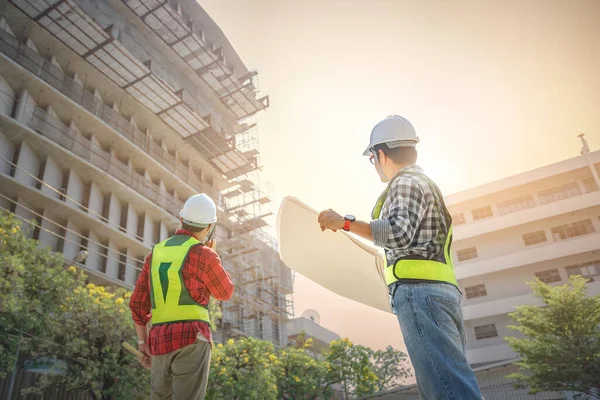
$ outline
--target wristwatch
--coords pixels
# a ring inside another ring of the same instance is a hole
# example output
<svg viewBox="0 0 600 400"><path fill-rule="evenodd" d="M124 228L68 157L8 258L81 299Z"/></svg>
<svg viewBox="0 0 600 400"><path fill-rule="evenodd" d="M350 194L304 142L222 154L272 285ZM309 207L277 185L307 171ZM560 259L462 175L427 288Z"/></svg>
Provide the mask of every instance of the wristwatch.
<svg viewBox="0 0 600 400"><path fill-rule="evenodd" d="M351 215L348 215L344 216L344 223L343 230L349 232L351 224L356 221L356 220L355 216Z"/></svg>
<svg viewBox="0 0 600 400"><path fill-rule="evenodd" d="M145 344L146 342L146 340L137 340L137 344L140 345Z"/></svg>

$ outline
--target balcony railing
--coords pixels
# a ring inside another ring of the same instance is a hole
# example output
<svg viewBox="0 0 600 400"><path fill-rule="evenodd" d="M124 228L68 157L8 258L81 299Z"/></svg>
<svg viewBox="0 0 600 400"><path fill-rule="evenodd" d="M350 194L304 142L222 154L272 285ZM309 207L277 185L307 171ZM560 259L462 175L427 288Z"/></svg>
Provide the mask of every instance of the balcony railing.
<svg viewBox="0 0 600 400"><path fill-rule="evenodd" d="M117 132L129 140L145 153L172 172L178 169L189 169L180 162L177 162L174 156L170 154L152 140L129 120L109 106L73 78L66 75L61 69L54 65L6 31L0 29L0 51L26 69L46 82L92 114L103 121ZM219 194L201 183L188 178L186 174L176 174L184 182L199 192L205 192L218 201ZM69 140L65 137L60 140Z"/></svg>
<svg viewBox="0 0 600 400"><path fill-rule="evenodd" d="M32 128L54 142L76 154L139 193L154 203L158 204L173 215L177 215L183 204L173 196L160 190L157 185L149 181L137 173L129 166L120 161L96 144L87 139L78 132L72 129L54 116L40 108L36 108L29 123Z"/></svg>

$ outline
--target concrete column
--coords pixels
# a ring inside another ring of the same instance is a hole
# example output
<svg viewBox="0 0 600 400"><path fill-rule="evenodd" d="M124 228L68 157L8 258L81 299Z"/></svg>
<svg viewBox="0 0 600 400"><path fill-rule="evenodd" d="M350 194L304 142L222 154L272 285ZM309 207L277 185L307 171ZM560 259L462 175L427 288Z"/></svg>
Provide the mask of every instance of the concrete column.
<svg viewBox="0 0 600 400"><path fill-rule="evenodd" d="M75 208L79 209L83 201L83 193L84 189L83 184L78 176L72 168L69 173L67 188L66 193L67 196L66 203L71 206Z"/></svg>
<svg viewBox="0 0 600 400"><path fill-rule="evenodd" d="M137 277L137 270L133 267L137 267L137 262L134 258L138 258L134 251L128 248L127 253L127 262L126 260L127 265L125 273L125 283L131 285L135 285Z"/></svg>
<svg viewBox="0 0 600 400"><path fill-rule="evenodd" d="M167 239L169 234L168 229L166 225L163 221L161 221L160 226L160 236L159 241L162 241Z"/></svg>
<svg viewBox="0 0 600 400"><path fill-rule="evenodd" d="M539 196L538 192L534 192L531 194L533 199L536 206L540 206L541 204L540 196Z"/></svg>
<svg viewBox="0 0 600 400"><path fill-rule="evenodd" d="M117 252L117 247L113 241L109 241L109 247L107 256L106 267L106 275L112 278L117 279L119 270L119 262L120 256Z"/></svg>
<svg viewBox="0 0 600 400"><path fill-rule="evenodd" d="M544 231L546 235L547 241L549 243L554 243L555 241L555 240L552 233L551 228L545 228Z"/></svg>
<svg viewBox="0 0 600 400"><path fill-rule="evenodd" d="M498 208L496 204L491 204L492 214L493 212L493 217L496 217L500 215Z"/></svg>
<svg viewBox="0 0 600 400"><path fill-rule="evenodd" d="M91 212L93 212L92 216L100 221L102 216L104 195L103 194L98 187L96 183L92 182L90 189L90 197L88 203L88 207Z"/></svg>
<svg viewBox="0 0 600 400"><path fill-rule="evenodd" d="M103 256L105 250L97 243L100 243L100 239L94 232L90 231L88 237L88 257L85 263L86 267L98 271L102 270L105 260Z"/></svg>
<svg viewBox="0 0 600 400"><path fill-rule="evenodd" d="M0 209L3 210L9 210L11 207L12 203L8 200L2 197L0 197Z"/></svg>
<svg viewBox="0 0 600 400"><path fill-rule="evenodd" d="M29 124L31 120L35 107L37 106L35 102L32 98L27 90L23 89L19 94L18 98L17 103L14 110L13 117L16 120L24 124Z"/></svg>
<svg viewBox="0 0 600 400"><path fill-rule="evenodd" d="M27 201L22 195L16 199L17 204L15 210L15 214L23 220L29 222L23 222L21 226L24 230L28 231L27 237L31 238L33 236L34 226L30 222L36 220L37 216L32 212L28 210L35 210Z"/></svg>
<svg viewBox="0 0 600 400"><path fill-rule="evenodd" d="M63 172L55 161L51 157L47 157L46 160L43 173L43 179L44 183L41 188L41 191L47 195L53 198L61 198L59 193L61 189L63 181Z"/></svg>
<svg viewBox="0 0 600 400"><path fill-rule="evenodd" d="M594 230L596 233L600 233L600 218L592 218L591 217L594 228Z"/></svg>
<svg viewBox="0 0 600 400"><path fill-rule="evenodd" d="M65 239L63 248L63 252L65 259L69 260L73 260L76 256L80 250L78 243L81 243L81 237L76 234L81 234L81 232L73 222L69 220L67 223L67 230L65 234Z"/></svg>
<svg viewBox="0 0 600 400"><path fill-rule="evenodd" d="M0 113L8 116L12 115L13 108L15 107L15 92L5 79L0 75Z"/></svg>
<svg viewBox="0 0 600 400"><path fill-rule="evenodd" d="M139 217L137 212L130 202L127 206L128 208L127 215L126 230L128 235L133 238L137 240L137 235L138 221Z"/></svg>
<svg viewBox="0 0 600 400"><path fill-rule="evenodd" d="M576 181L579 187L581 194L583 195L588 193L588 191L587 191L584 183L583 180L578 180Z"/></svg>
<svg viewBox="0 0 600 400"><path fill-rule="evenodd" d="M6 137L2 131L0 131L0 158L0 173L8 175L10 172L11 166L8 162L12 162L14 154L15 148L15 143L10 140Z"/></svg>
<svg viewBox="0 0 600 400"><path fill-rule="evenodd" d="M53 54L50 58L50 63L61 70L62 72L63 70L63 69L61 65L59 63L54 55Z"/></svg>
<svg viewBox="0 0 600 400"><path fill-rule="evenodd" d="M155 223L148 214L145 215L143 239L144 245L148 246L152 246L153 243L154 245L155 229Z"/></svg>
<svg viewBox="0 0 600 400"><path fill-rule="evenodd" d="M108 218L109 224L113 226L118 230L120 226L121 215L121 211L122 207L120 202L116 196L112 192L110 195L109 211Z"/></svg>
<svg viewBox="0 0 600 400"><path fill-rule="evenodd" d="M0 17L0 29L1 29L7 32L12 36L15 37L15 35L14 33L4 18L5 17Z"/></svg>
<svg viewBox="0 0 600 400"><path fill-rule="evenodd" d="M17 180L22 183L29 186L35 187L37 183L36 177L38 176L40 165L40 161L37 156L31 148L26 142L22 142L20 147L17 164L18 167L14 175Z"/></svg>
<svg viewBox="0 0 600 400"><path fill-rule="evenodd" d="M49 247L51 250L56 251L58 250L59 236L61 229L55 222L55 218L51 215L47 209L43 213L44 220L42 220L40 233L39 238L39 243L41 247Z"/></svg>

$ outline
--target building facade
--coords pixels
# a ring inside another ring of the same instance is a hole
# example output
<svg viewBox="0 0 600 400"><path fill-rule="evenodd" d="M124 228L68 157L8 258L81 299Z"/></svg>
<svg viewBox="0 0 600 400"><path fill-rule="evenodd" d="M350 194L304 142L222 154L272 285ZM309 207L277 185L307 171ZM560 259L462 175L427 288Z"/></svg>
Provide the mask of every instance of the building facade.
<svg viewBox="0 0 600 400"><path fill-rule="evenodd" d="M303 335L303 340L312 339L312 345L306 350L314 356L320 355L330 347L330 343L341 338L337 333L336 333L322 326L316 320L302 316L301 317L293 319L289 321L287 330L288 334L288 343L294 343L299 336L299 335Z"/></svg>
<svg viewBox="0 0 600 400"><path fill-rule="evenodd" d="M600 170L600 151L589 153L585 145L581 156L576 157L449 196L446 203L454 219L454 240L452 248L459 285L464 295L464 314L469 361L473 367L478 367L513 359L517 356L509 347L503 338L517 335L507 327L512 324L509 314L519 305L534 304L534 297L527 282L537 277L544 282L555 285L565 284L570 275L579 274L589 278L588 289L590 295L600 295L600 196L598 177Z"/></svg>
<svg viewBox="0 0 600 400"><path fill-rule="evenodd" d="M268 97L260 97L255 83L256 72L248 70L214 21L194 0L169 1L107 0L0 0L0 208L14 214L31 226L30 235L52 250L63 253L66 261L71 261L82 248L90 253L82 267L96 283L133 287L152 245L170 236L179 227L178 214L185 199L196 193L208 193L218 205L217 250L238 286L234 299L223 304L222 336L250 335L284 345L293 284L291 271L281 263L265 219L269 214L270 192L261 187L254 115L268 106Z"/></svg>

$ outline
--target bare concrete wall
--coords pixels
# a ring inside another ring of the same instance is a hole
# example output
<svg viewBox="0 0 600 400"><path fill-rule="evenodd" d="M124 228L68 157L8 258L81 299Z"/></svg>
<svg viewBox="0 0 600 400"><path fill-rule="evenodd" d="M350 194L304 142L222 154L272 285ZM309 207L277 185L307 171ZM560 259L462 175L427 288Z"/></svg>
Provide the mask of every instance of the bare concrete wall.
<svg viewBox="0 0 600 400"><path fill-rule="evenodd" d="M0 113L11 116L12 114L13 108L15 104L15 93L12 88L4 78L4 77L0 76Z"/></svg>
<svg viewBox="0 0 600 400"><path fill-rule="evenodd" d="M55 161L51 157L47 157L44 168L43 177L42 179L46 185L42 185L42 192L51 197L55 198L59 198L60 196L58 192L61 190L63 178L63 172Z"/></svg>
<svg viewBox="0 0 600 400"><path fill-rule="evenodd" d="M158 75L176 91L184 87L186 94L186 100L191 103L202 117L210 113L213 117L213 121L220 126L224 124L226 120L206 95L202 95L204 90L195 82L187 78L179 67L179 63L174 62L171 54L162 52L148 38L155 33L150 34L145 25L142 31L128 19L128 14L117 11L109 2L101 2L94 0L80 0L76 3L98 22L101 26L106 27L112 24L118 31L122 44L142 62L152 60L152 71ZM141 21L138 16L134 17Z"/></svg>
<svg viewBox="0 0 600 400"><path fill-rule="evenodd" d="M17 164L18 168L15 172L15 178L20 182L26 185L34 187L38 181L34 178L38 176L40 165L40 160L37 155L33 150L26 142L22 142L20 147Z"/></svg>
<svg viewBox="0 0 600 400"><path fill-rule="evenodd" d="M0 173L8 174L11 167L9 163L12 161L15 149L15 143L10 140L5 136L4 132L0 130L0 158Z"/></svg>

